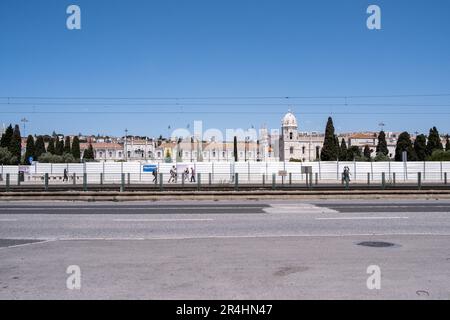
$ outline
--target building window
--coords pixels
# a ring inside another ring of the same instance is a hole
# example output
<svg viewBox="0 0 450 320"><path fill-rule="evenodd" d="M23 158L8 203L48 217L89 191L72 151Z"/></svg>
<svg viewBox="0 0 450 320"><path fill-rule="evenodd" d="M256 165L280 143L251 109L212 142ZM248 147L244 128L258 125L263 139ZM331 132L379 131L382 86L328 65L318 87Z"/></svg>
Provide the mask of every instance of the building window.
<svg viewBox="0 0 450 320"><path fill-rule="evenodd" d="M306 149L304 145L302 148L302 154L305 154L305 149Z"/></svg>
<svg viewBox="0 0 450 320"><path fill-rule="evenodd" d="M103 156L103 152L99 152L99 157L102 157Z"/></svg>
<svg viewBox="0 0 450 320"><path fill-rule="evenodd" d="M316 148L316 159L320 159L320 148L318 145Z"/></svg>
<svg viewBox="0 0 450 320"><path fill-rule="evenodd" d="M290 153L291 155L294 154L294 147L290 147Z"/></svg>
<svg viewBox="0 0 450 320"><path fill-rule="evenodd" d="M293 138L293 134L291 131L289 134L290 140L294 139Z"/></svg>
<svg viewBox="0 0 450 320"><path fill-rule="evenodd" d="M112 152L109 152L109 157L112 158L113 154Z"/></svg>

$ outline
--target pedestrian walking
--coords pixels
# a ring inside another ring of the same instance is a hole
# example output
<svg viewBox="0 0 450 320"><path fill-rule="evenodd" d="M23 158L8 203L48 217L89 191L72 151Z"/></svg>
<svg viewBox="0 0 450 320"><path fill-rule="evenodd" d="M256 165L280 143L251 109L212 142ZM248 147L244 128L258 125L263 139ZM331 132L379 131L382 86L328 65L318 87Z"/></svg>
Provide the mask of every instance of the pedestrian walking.
<svg viewBox="0 0 450 320"><path fill-rule="evenodd" d="M191 167L191 173L190 182L194 182L195 183L196 181L195 176L195 172L194 168Z"/></svg>
<svg viewBox="0 0 450 320"><path fill-rule="evenodd" d="M170 176L168 182L168 183L175 182L175 178L176 172L175 166L173 166L170 171Z"/></svg>
<svg viewBox="0 0 450 320"><path fill-rule="evenodd" d="M63 177L63 181L68 181L68 173L66 167L64 170Z"/></svg>

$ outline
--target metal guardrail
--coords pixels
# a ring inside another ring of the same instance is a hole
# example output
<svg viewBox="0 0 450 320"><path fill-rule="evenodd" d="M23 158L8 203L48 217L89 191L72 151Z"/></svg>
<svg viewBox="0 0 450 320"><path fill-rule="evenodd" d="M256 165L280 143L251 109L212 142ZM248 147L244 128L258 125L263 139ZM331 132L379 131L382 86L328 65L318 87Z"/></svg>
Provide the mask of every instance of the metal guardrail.
<svg viewBox="0 0 450 320"><path fill-rule="evenodd" d="M329 180L319 179L318 173L312 173L300 174L289 173L285 175L269 174L244 174L236 173L232 175L220 175L216 176L210 173L206 174L198 173L193 176L189 174L173 175L163 173L140 175L140 179L135 179L130 173L108 174L93 174L85 173L81 175L71 174L66 176L42 174L39 179L26 179L22 176L7 173L0 183L0 190L7 191L17 191L40 190L48 191L57 190L118 190L122 191L139 190L157 190L161 191L168 190L232 190L236 191L254 189L279 190L277 189L328 190L375 189L418 189L435 187L441 189L450 189L446 172L441 180L425 180L421 172L417 173L415 179L398 181L395 173L388 175L383 172L380 180L374 180L368 172L365 180L347 181L342 176L340 180Z"/></svg>

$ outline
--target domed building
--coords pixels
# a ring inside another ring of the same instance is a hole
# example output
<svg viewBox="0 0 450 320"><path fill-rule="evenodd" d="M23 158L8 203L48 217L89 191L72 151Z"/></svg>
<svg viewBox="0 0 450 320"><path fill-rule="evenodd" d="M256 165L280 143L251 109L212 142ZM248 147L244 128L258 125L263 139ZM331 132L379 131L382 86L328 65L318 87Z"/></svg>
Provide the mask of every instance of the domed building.
<svg viewBox="0 0 450 320"><path fill-rule="evenodd" d="M319 159L321 150L323 143L323 135L313 132L309 133L303 132L299 133L297 119L291 110L289 110L282 119L281 124L281 131L279 144L280 150L280 161L288 161L292 160L307 161L314 161Z"/></svg>

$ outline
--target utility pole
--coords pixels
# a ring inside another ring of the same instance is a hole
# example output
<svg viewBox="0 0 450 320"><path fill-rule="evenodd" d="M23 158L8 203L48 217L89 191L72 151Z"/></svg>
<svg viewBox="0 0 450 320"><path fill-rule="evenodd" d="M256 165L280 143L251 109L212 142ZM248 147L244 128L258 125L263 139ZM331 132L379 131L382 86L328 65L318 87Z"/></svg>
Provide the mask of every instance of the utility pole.
<svg viewBox="0 0 450 320"><path fill-rule="evenodd" d="M125 140L124 147L125 147L124 149L125 161L129 160L128 159L128 157L127 152L128 154L127 147L127 143L128 129L125 129Z"/></svg>

